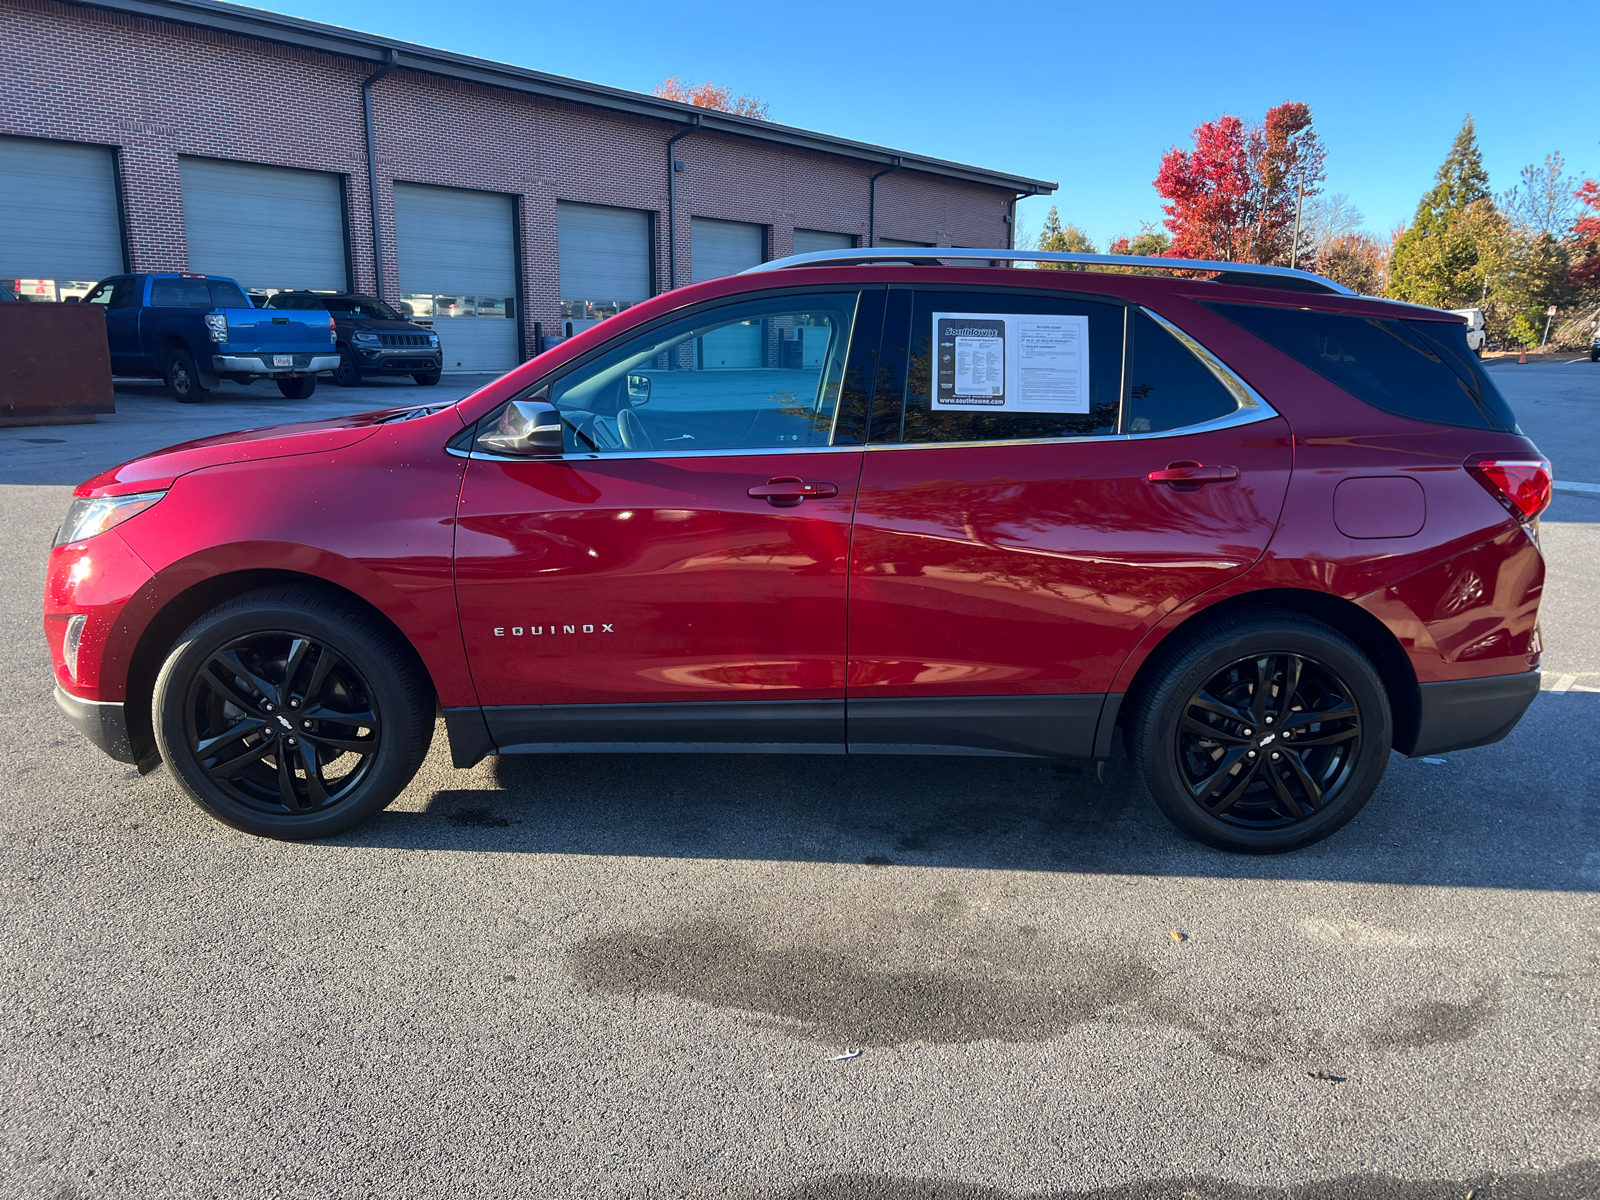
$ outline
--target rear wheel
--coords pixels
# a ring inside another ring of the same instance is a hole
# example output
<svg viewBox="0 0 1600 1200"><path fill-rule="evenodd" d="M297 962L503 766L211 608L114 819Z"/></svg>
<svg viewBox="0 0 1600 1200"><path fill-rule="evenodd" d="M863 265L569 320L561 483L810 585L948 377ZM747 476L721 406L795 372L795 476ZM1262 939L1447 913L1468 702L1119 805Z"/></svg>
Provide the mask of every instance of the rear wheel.
<svg viewBox="0 0 1600 1200"><path fill-rule="evenodd" d="M170 393L179 403L199 403L206 399L210 390L202 380L191 351L183 348L177 348L168 352L164 365L163 376Z"/></svg>
<svg viewBox="0 0 1600 1200"><path fill-rule="evenodd" d="M413 777L427 751L433 731L432 695L425 677L391 633L345 601L308 589L279 587L246 594L206 614L184 633L161 668L153 699L153 720L161 756L190 797L212 816L247 833L284 839L318 838L340 832L387 806Z"/></svg>
<svg viewBox="0 0 1600 1200"><path fill-rule="evenodd" d="M317 384L317 378L314 374L276 379L277 386L284 397L291 399L308 399L314 394Z"/></svg>
<svg viewBox="0 0 1600 1200"><path fill-rule="evenodd" d="M1294 614L1236 618L1177 648L1143 689L1125 733L1136 774L1158 808L1186 834L1219 848L1239 852L1271 853L1294 849L1323 839L1354 817L1381 781L1390 750L1392 725L1387 695L1373 665L1349 639L1322 623Z"/></svg>

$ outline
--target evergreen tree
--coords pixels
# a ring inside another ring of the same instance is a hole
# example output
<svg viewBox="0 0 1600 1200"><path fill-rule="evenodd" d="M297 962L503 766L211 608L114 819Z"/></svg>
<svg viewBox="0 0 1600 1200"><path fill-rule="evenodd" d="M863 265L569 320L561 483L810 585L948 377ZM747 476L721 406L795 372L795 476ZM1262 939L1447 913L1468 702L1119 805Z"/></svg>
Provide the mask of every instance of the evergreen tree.
<svg viewBox="0 0 1600 1200"><path fill-rule="evenodd" d="M1390 261L1390 296L1442 308L1462 307L1479 301L1497 262L1506 255L1502 243L1510 230L1491 199L1488 178L1476 140L1473 119L1468 115L1437 175L1435 186L1423 197L1411 225L1397 238Z"/></svg>
<svg viewBox="0 0 1600 1200"><path fill-rule="evenodd" d="M1038 242L1038 249L1043 251L1097 254L1097 248L1087 234L1074 224L1062 226L1057 207L1053 205L1042 227ZM1073 264L1044 262L1038 264L1040 269L1080 269Z"/></svg>

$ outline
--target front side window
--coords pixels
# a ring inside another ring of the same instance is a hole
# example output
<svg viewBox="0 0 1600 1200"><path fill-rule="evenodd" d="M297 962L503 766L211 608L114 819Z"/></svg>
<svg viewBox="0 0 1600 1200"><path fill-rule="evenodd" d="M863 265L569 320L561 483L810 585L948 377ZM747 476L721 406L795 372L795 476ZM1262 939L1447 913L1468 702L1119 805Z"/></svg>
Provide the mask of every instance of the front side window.
<svg viewBox="0 0 1600 1200"><path fill-rule="evenodd" d="M133 300L133 280L126 278L118 278L102 282L84 299L86 303L103 305L113 308L131 307Z"/></svg>
<svg viewBox="0 0 1600 1200"><path fill-rule="evenodd" d="M1106 435L1118 433L1122 392L1124 309L1118 305L1040 293L919 291L911 307L910 349L901 440L909 443L1011 440Z"/></svg>
<svg viewBox="0 0 1600 1200"><path fill-rule="evenodd" d="M858 299L856 292L750 298L704 310L635 337L556 381L548 394L566 426L567 453L599 454L635 451L778 450L830 445Z"/></svg>

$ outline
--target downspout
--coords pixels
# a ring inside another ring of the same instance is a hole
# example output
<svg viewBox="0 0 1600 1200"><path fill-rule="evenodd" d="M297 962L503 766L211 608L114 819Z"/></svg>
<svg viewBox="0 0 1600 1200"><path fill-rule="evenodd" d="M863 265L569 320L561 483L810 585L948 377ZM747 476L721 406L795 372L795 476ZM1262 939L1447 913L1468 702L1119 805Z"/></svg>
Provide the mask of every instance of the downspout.
<svg viewBox="0 0 1600 1200"><path fill-rule="evenodd" d="M668 181L668 214L669 290L675 290L677 286L676 235L676 181L677 165L674 155L674 146L681 139L700 129L701 119L697 113L692 124L669 139L666 146Z"/></svg>
<svg viewBox="0 0 1600 1200"><path fill-rule="evenodd" d="M376 293L378 299L385 300L385 276L382 259L373 114L371 89L375 83L396 69L398 62L398 50L388 49L383 67L364 80L361 86L369 191L369 202L373 244Z"/></svg>
<svg viewBox="0 0 1600 1200"><path fill-rule="evenodd" d="M901 169L901 162L900 158L895 158L891 166L873 175L869 183L869 220L868 243L869 248L877 246L876 223L877 193L877 183L880 178Z"/></svg>

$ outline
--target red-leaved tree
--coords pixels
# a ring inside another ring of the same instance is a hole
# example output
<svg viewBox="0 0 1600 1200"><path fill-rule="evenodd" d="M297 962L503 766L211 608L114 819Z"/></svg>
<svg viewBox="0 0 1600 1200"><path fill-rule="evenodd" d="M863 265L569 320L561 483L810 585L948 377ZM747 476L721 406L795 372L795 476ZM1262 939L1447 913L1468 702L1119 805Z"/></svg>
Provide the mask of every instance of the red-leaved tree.
<svg viewBox="0 0 1600 1200"><path fill-rule="evenodd" d="M654 90L656 96L678 102L770 121L770 106L758 97L750 94L734 96L729 88L715 84L709 80L698 84L675 75L657 84Z"/></svg>
<svg viewBox="0 0 1600 1200"><path fill-rule="evenodd" d="M1586 252L1585 256L1573 265L1566 280L1569 286L1583 287L1600 281L1600 183L1591 179L1585 181L1575 194L1586 210L1573 226L1573 238Z"/></svg>
<svg viewBox="0 0 1600 1200"><path fill-rule="evenodd" d="M1172 235L1171 256L1246 262L1287 264L1291 257L1297 184L1302 182L1305 199L1319 193L1324 174L1325 152L1313 128L1310 107L1302 103L1287 102L1268 110L1261 124L1248 124L1230 114L1196 127L1192 150L1173 148L1164 155L1155 185L1164 202L1165 224Z"/></svg>

